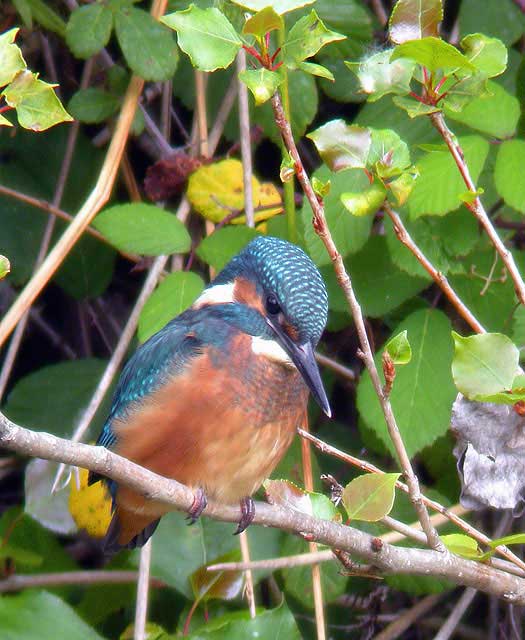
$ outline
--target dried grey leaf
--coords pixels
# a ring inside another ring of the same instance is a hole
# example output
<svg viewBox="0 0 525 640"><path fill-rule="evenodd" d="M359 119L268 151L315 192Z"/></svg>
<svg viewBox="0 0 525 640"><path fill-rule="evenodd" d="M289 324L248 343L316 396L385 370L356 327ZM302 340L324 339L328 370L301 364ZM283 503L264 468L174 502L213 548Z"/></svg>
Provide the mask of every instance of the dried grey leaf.
<svg viewBox="0 0 525 640"><path fill-rule="evenodd" d="M511 406L471 401L458 394L452 410L451 429L457 441L454 451L462 486L461 503L469 509L481 509L488 506L499 509L513 509L516 516L525 508L525 419L517 414Z"/></svg>

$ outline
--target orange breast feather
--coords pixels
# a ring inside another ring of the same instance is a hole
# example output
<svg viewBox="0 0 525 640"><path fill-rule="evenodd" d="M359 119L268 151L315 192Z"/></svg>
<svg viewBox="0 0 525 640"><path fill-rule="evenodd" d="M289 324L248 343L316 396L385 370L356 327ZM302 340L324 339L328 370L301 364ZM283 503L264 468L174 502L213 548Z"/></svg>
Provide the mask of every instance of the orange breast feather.
<svg viewBox="0 0 525 640"><path fill-rule="evenodd" d="M182 375L175 376L121 421L116 420L113 426L117 439L116 452L164 476L173 478L195 489L201 486L210 497L228 504L252 494L271 473L292 441L296 428L304 418L308 392L297 370L284 367L254 354L251 349L251 337L243 334L236 338L230 350L231 357L225 359L221 353L206 352L198 356ZM133 512L136 516L152 520L167 511L166 506L148 501L131 490L120 487L117 494L118 509Z"/></svg>

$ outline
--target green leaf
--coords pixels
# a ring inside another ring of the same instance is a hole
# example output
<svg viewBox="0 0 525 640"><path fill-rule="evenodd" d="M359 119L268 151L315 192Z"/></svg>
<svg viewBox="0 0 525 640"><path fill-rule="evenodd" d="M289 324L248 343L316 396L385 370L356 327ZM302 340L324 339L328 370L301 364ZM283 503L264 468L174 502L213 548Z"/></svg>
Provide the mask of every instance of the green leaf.
<svg viewBox="0 0 525 640"><path fill-rule="evenodd" d="M10 273L11 267L10 268L10 263L7 257L0 255L0 280Z"/></svg>
<svg viewBox="0 0 525 640"><path fill-rule="evenodd" d="M408 116L413 119L422 116L427 116L430 114L435 113L441 110L440 107L425 104L418 101L413 98L405 96L395 96L393 99L394 104L407 112Z"/></svg>
<svg viewBox="0 0 525 640"><path fill-rule="evenodd" d="M301 603L301 607L313 610L315 605L313 590L311 565L290 568L282 570L282 578L284 585L284 590L287 597ZM339 563L331 562L324 562L319 565L324 605L332 603L347 591L348 578L341 574ZM308 546L306 542L293 536L285 536L280 552L280 557L308 552Z"/></svg>
<svg viewBox="0 0 525 640"><path fill-rule="evenodd" d="M382 179L389 178L399 175L410 166L410 155L407 144L403 141L395 131L388 129L371 129L371 144L366 164L375 173Z"/></svg>
<svg viewBox="0 0 525 640"><path fill-rule="evenodd" d="M79 414L79 408L87 405L104 371L106 362L95 359L83 359L46 366L31 373L20 379L9 394L5 407L5 414L13 421L39 431L47 431L59 436L66 436L72 432ZM107 407L98 411L96 423L91 425L93 430L102 425Z"/></svg>
<svg viewBox="0 0 525 640"><path fill-rule="evenodd" d="M448 535L441 536L441 540L448 550L462 557L475 560L483 558L479 550L477 541L470 537L464 534L450 534Z"/></svg>
<svg viewBox="0 0 525 640"><path fill-rule="evenodd" d="M38 79L36 74L26 70L20 72L12 82L3 90L2 94L8 105L16 108L18 120L22 127L36 131L43 131L61 122L72 121L72 117L67 113L53 90L54 86Z"/></svg>
<svg viewBox="0 0 525 640"><path fill-rule="evenodd" d="M140 315L138 326L138 337L140 342L144 342L171 320L191 305L200 294L205 286L201 277L192 272L177 272L169 275L163 280L147 301Z"/></svg>
<svg viewBox="0 0 525 640"><path fill-rule="evenodd" d="M30 7L27 0L13 0L13 5L20 16L24 24L27 28L32 29L33 27L31 11Z"/></svg>
<svg viewBox="0 0 525 640"><path fill-rule="evenodd" d="M116 253L112 248L89 235L84 235L73 247L55 275L53 280L65 290L67 294L79 300L97 297L103 294L111 281L116 257ZM55 239L64 232L65 225L61 220L56 228Z"/></svg>
<svg viewBox="0 0 525 640"><path fill-rule="evenodd" d="M298 68L306 73L329 80L334 83L335 79L331 71L325 67L321 65L313 63L307 62L301 62L298 64Z"/></svg>
<svg viewBox="0 0 525 640"><path fill-rule="evenodd" d="M92 87L93 88L81 89L73 95L68 105L69 110L75 119L91 124L103 122L114 113L118 109L120 101L116 96L104 90Z"/></svg>
<svg viewBox="0 0 525 640"><path fill-rule="evenodd" d="M498 38L491 38L483 34L478 33L468 35L461 40L460 45L468 59L477 69L488 77L494 77L503 73L506 69L508 56L506 46Z"/></svg>
<svg viewBox="0 0 525 640"><path fill-rule="evenodd" d="M511 390L514 379L518 373L519 353L517 348L507 336L497 333L492 333L463 337L452 331L455 348L454 358L452 364L452 374L457 388L468 399L477 400L485 396Z"/></svg>
<svg viewBox="0 0 525 640"><path fill-rule="evenodd" d="M113 26L113 15L111 10L106 4L100 3L96 3L85 6L81 6L73 10L67 25L65 37L67 45L77 58L86 59L96 54L104 47L108 44Z"/></svg>
<svg viewBox="0 0 525 640"><path fill-rule="evenodd" d="M374 522L389 514L393 506L395 495L395 485L401 474L397 473L387 473L383 474L366 474L356 477L344 487L342 500L350 520L361 520L369 522Z"/></svg>
<svg viewBox="0 0 525 640"><path fill-rule="evenodd" d="M345 62L347 67L356 74L363 92L369 95L368 100L372 102L378 100L385 95L391 93L399 95L404 95L410 92L410 84L415 68L415 62L407 59L390 60L393 48L370 55L358 63Z"/></svg>
<svg viewBox="0 0 525 640"><path fill-rule="evenodd" d="M285 64L293 68L300 62L315 55L325 45L335 41L344 40L347 36L334 32L327 28L317 14L313 9L310 14L298 20L290 30L283 46L282 53Z"/></svg>
<svg viewBox="0 0 525 640"><path fill-rule="evenodd" d="M443 18L443 10L441 0L398 0L392 12L389 22L389 35L391 40L396 43L403 43L407 41L420 39L430 36L438 37L439 33L439 24Z"/></svg>
<svg viewBox="0 0 525 640"><path fill-rule="evenodd" d="M70 606L53 594L40 590L29 590L19 594L0 598L0 618L2 622L2 629L8 638L22 638L26 640L51 640L57 638L57 624L59 624L61 636L70 640L103 640L101 636L81 619Z"/></svg>
<svg viewBox="0 0 525 640"><path fill-rule="evenodd" d="M491 248L483 251L477 251L472 253L458 263L453 263L454 273L449 273L449 280L450 284L464 303L481 323L492 331L509 332L508 322L515 308L515 294L511 279L506 275L506 271L500 260L495 260L495 251ZM519 262L521 272L523 268Z"/></svg>
<svg viewBox="0 0 525 640"><path fill-rule="evenodd" d="M284 77L279 73L262 68L255 70L246 70L239 73L239 79L244 82L253 95L257 106L262 104L271 98L277 89L284 81Z"/></svg>
<svg viewBox="0 0 525 640"><path fill-rule="evenodd" d="M27 66L20 49L17 45L13 44L19 30L18 28L14 28L0 35L0 88L12 81L18 72L26 68Z"/></svg>
<svg viewBox="0 0 525 640"><path fill-rule="evenodd" d="M234 256L247 244L259 234L253 229L242 226L227 226L219 229L202 240L196 251L199 258L217 270L222 269L229 261Z"/></svg>
<svg viewBox="0 0 525 640"><path fill-rule="evenodd" d="M472 214L464 209L446 215L442 217L422 217L415 220L402 220L409 234L416 244L437 270L445 274L450 270L452 264L473 250L479 239L479 231L477 223ZM388 250L392 259L397 266L412 275L430 278L426 271L408 248L401 243L395 234L390 220L385 220L385 227Z"/></svg>
<svg viewBox="0 0 525 640"><path fill-rule="evenodd" d="M162 25L144 10L133 7L125 7L115 15L115 28L117 37L127 62L133 72L146 80L157 81L170 80L175 72L178 62L178 51L172 35L169 30Z"/></svg>
<svg viewBox="0 0 525 640"><path fill-rule="evenodd" d="M395 47L390 59L392 61L401 58L408 58L425 67L431 71L435 71L443 69L449 70L462 69L469 71L476 71L476 67L461 53L453 46L439 38L433 37L426 37L419 40L414 40L406 42Z"/></svg>
<svg viewBox="0 0 525 640"><path fill-rule="evenodd" d="M350 273L354 284L356 295L362 306L364 314L371 317L380 317L398 307L404 302L418 293L427 286L427 280L410 276L396 267L389 256L384 236L370 236L368 241L360 251L350 256L344 261ZM335 311L348 312L348 305L334 275L332 266L322 268L322 274L327 285L329 297L329 307Z"/></svg>
<svg viewBox="0 0 525 640"><path fill-rule="evenodd" d="M412 351L407 335L407 330L404 330L390 339L385 346L384 349L388 354L395 365L404 365L409 363L412 357Z"/></svg>
<svg viewBox="0 0 525 640"><path fill-rule="evenodd" d="M395 199L398 206L401 206L405 204L413 189L417 179L419 176L417 169L413 168L412 170L408 170L403 173L399 177L388 184L390 190Z"/></svg>
<svg viewBox="0 0 525 640"><path fill-rule="evenodd" d="M354 216L374 215L384 202L386 195L386 189L380 180L376 180L367 188L361 192L346 192L341 194L340 199L345 208Z"/></svg>
<svg viewBox="0 0 525 640"><path fill-rule="evenodd" d="M193 593L196 600L206 602L216 599L225 600L232 600L239 594L242 588L244 580L243 572L239 571L220 571L208 572L207 567L211 564L227 562L240 562L240 549L236 549L214 559L210 562L198 568L189 578Z"/></svg>
<svg viewBox="0 0 525 640"><path fill-rule="evenodd" d="M338 251L345 257L362 249L369 237L373 220L372 216L358 217L350 215L341 201L341 195L350 189L357 192L365 190L369 185L369 181L362 170L348 170L335 174L331 173L327 167L323 165L313 175L313 179L322 181L323 183L330 182L330 191L323 196L324 200L325 214L328 226L333 236L337 238ZM311 225L312 211L310 204L305 200L301 212L301 216L305 231L305 241L307 250L310 256L318 266L331 265L331 261L324 245Z"/></svg>
<svg viewBox="0 0 525 640"><path fill-rule="evenodd" d="M234 525L201 518L193 527L188 527L183 513L171 512L163 517L155 534L155 544L152 550L152 574L160 578L188 599L193 599L189 576L204 564L209 564L211 559L240 548L238 539L232 535L234 531ZM278 556L281 535L279 531L255 526L249 533L250 550L252 559L261 559ZM254 575L257 580L271 573L271 569L264 571L257 571ZM133 566L138 565L139 557L135 554L132 559ZM176 539L177 545L173 544Z"/></svg>
<svg viewBox="0 0 525 640"><path fill-rule="evenodd" d="M327 123L307 135L314 143L323 160L332 171L336 172L350 168L365 168L371 143L371 132L365 128L346 124L344 120L338 119Z"/></svg>
<svg viewBox="0 0 525 640"><path fill-rule="evenodd" d="M316 176L313 176L311 181L313 189L317 196L323 199L330 193L331 187L331 181L329 180L324 181L320 179Z"/></svg>
<svg viewBox="0 0 525 640"><path fill-rule="evenodd" d="M524 214L525 212L525 182L523 179L523 171L525 164L525 140L517 139L503 142L498 151L494 173L494 180L498 193L505 201L510 206Z"/></svg>
<svg viewBox="0 0 525 640"><path fill-rule="evenodd" d="M258 611L256 617L251 619L248 611L228 613L211 620L188 636L188 640L235 640L245 640L249 638L256 638L278 640L301 640L302 636L297 626L294 618L284 601L277 608Z"/></svg>
<svg viewBox="0 0 525 640"><path fill-rule="evenodd" d="M417 164L420 175L408 200L408 206L411 218L416 218L427 215L443 215L458 208L461 202L459 196L465 192L465 185L453 158L448 150L427 153ZM476 183L484 165L489 149L489 143L479 136L469 136L459 139L472 179Z"/></svg>
<svg viewBox="0 0 525 640"><path fill-rule="evenodd" d="M228 19L216 8L201 9L192 4L187 10L176 12L165 16L160 20L169 27L177 31L178 45L191 59L193 65L203 71L213 71L219 68L226 68L232 63L238 51L242 45L242 41Z"/></svg>
<svg viewBox="0 0 525 640"><path fill-rule="evenodd" d="M236 0L232 0L234 4L236 4L249 10L255 12L257 12L269 6L278 14L280 15L311 4L316 0Z"/></svg>
<svg viewBox="0 0 525 640"><path fill-rule="evenodd" d="M284 26L284 22L281 16L270 6L267 6L248 19L243 26L242 33L248 35L253 35L260 39L266 34L274 30L282 29Z"/></svg>
<svg viewBox="0 0 525 640"><path fill-rule="evenodd" d="M66 24L56 11L53 10L45 0L25 0L29 6L33 19L46 29L64 38L66 30Z"/></svg>
<svg viewBox="0 0 525 640"><path fill-rule="evenodd" d="M7 559L13 560L16 566L27 567L38 567L42 564L43 560L42 556L27 549L19 548L16 546L5 542L0 548L0 561Z"/></svg>
<svg viewBox="0 0 525 640"><path fill-rule="evenodd" d="M459 112L454 103L456 96L452 90L444 102L445 113L452 119L467 125L473 129L500 139L510 137L515 134L521 111L518 99L505 90L500 84L489 80L486 85L487 94L469 99Z"/></svg>
<svg viewBox="0 0 525 640"><path fill-rule="evenodd" d="M113 246L122 251L152 256L175 253L183 253L189 250L191 246L191 239L184 225L175 216L160 208L153 205L141 203L132 203L110 207L101 212L93 222L93 226L104 235Z"/></svg>
<svg viewBox="0 0 525 640"><path fill-rule="evenodd" d="M507 45L512 44L522 36L525 29L525 17L513 0L483 0L482 11L478 0L462 0L459 12L459 23L461 35L476 33L481 33L498 38Z"/></svg>
<svg viewBox="0 0 525 640"><path fill-rule="evenodd" d="M409 455L413 456L449 430L452 404L457 394L451 375L452 345L450 338L451 323L444 314L434 309L416 311L409 316L392 332L394 336L407 329L409 336L413 355L410 364L397 369L395 383L390 398L401 434ZM393 449L386 427L383 414L371 383L369 374L365 372L359 383L357 393L357 405L361 420L393 454ZM376 363L380 369L380 354L376 354Z"/></svg>
<svg viewBox="0 0 525 640"><path fill-rule="evenodd" d="M516 533L518 534L513 534L491 540L488 544L490 548L494 549L501 545L506 546L516 544L525 544L525 533Z"/></svg>

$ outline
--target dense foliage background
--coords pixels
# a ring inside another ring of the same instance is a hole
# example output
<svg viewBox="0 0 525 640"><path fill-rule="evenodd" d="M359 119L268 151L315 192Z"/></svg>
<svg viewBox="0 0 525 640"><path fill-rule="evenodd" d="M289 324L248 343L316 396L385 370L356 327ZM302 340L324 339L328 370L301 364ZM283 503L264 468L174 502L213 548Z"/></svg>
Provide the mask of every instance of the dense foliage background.
<svg viewBox="0 0 525 640"><path fill-rule="evenodd" d="M147 3L122 0L76 4L75 0L11 0L0 7L0 34L20 26L16 41L32 71L51 84L75 121L38 133L20 128L11 110L0 110L16 126L0 128L0 253L8 257L12 270L0 284L0 315L5 313L67 225L63 218L78 212L96 183L132 73L147 80L109 202L76 244L30 310L25 331L3 345L0 396L2 411L18 424L69 438L82 419L133 308L155 256L172 254L160 283L142 310L128 353L193 301L211 275L258 232L297 241L318 265L329 288L330 317L320 351L330 359L322 371L335 415L330 421L311 405L310 429L322 439L387 471L398 471L381 408L360 357L355 329L329 257L311 224L312 210L294 182L281 183L287 169L269 102L256 107L250 93L250 134L253 152L256 229L245 226L241 155L234 65L204 76L178 47L175 33L149 16ZM350 274L380 367L382 345L406 329L413 354L410 363L398 368L391 401L408 452L427 495L448 506L458 504L461 489L450 430L451 408L457 394L451 368L454 349L451 330L465 336L475 332L400 240L383 205L385 190L374 200L374 176L354 162L338 173L322 163L310 133L335 118L383 133L376 139L410 183L392 203L413 239L487 331L508 335L520 349L525 343L525 312L515 296L515 287L486 234L468 209L477 193L469 192L447 147L424 111L416 118L407 102L408 83L381 85L382 75L365 64L389 46L386 19L392 9L389 2L357 0L321 0L285 15L287 32L314 8L326 27L347 38L329 40L312 61L326 70L287 70L291 121L306 170L317 179L330 230ZM57 466L5 454L0 457L0 585L12 575L27 576L27 589L0 596L0 637L19 638L73 638L132 638L138 552L123 552L106 564L98 543L82 530L107 515L100 495L71 489L67 473L53 499L49 495ZM204 518L189 529L180 513L165 516L153 542L149 638L166 638L181 634L194 601L200 602L188 625L192 637L243 638L256 631L263 638L317 637L309 566L256 572L256 601L262 608L256 627L249 627L240 573L221 577L212 589L200 568L217 560L241 557L230 525ZM447 0L440 34L456 47L465 35L479 33L500 40L508 49L507 65L443 107L446 119L458 139L486 212L523 273L525 262L525 145L523 121L525 8L519 0ZM418 626L385 637L431 638L459 598L457 587L433 577L391 576L382 581L352 576L334 561L322 564L322 582L329 638L371 637L423 600L431 611ZM521 611L480 594L453 633L466 638L521 637ZM248 539L253 560L307 552L308 543L277 530L251 527ZM509 512L484 510L468 515L473 523L493 538L524 530L522 520ZM314 455L314 487L323 492L319 474L331 474L344 486L361 471L324 454ZM303 485L300 443L296 442L274 476ZM76 571L92 576L92 584L77 585L88 576L38 586L31 576ZM398 494L391 515L407 524L417 519L407 498ZM216 149L208 134L232 94L234 98ZM111 388L91 423L86 441L94 440L109 408ZM240 32L245 17L239 6L226 2L219 6ZM107 584L92 571L103 568L119 572L122 584ZM168 1L167 15L188 8L187 0ZM382 524L355 524L378 534L387 531ZM214 5L204 0L194 3L202 10ZM187 196L192 212L179 203ZM366 203L354 197L367 192Z"/></svg>

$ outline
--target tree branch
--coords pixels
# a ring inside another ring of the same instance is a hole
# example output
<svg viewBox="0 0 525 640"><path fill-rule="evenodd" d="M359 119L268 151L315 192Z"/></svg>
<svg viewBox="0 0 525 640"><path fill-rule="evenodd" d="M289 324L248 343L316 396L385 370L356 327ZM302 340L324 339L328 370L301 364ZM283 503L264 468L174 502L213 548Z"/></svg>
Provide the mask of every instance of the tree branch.
<svg viewBox="0 0 525 640"><path fill-rule="evenodd" d="M441 552L425 549L395 547L359 530L330 521L317 519L305 513L280 506L257 503L256 524L277 528L313 539L329 546L358 556L386 574L399 574L430 575L448 579L457 584L475 588L518 605L525 605L525 580L483 564L460 558L447 551ZM188 510L193 501L193 491L175 481L167 479L137 465L103 448L68 441L46 433L32 431L16 425L0 413L0 445L19 454L43 458L82 467L108 477L154 500L159 500L179 510ZM238 522L240 515L239 507L210 502L205 513L212 518L229 522Z"/></svg>
<svg viewBox="0 0 525 640"><path fill-rule="evenodd" d="M514 283L516 294L521 304L525 304L525 284L515 263L512 253L507 249L493 226L491 221L481 202L480 198L476 195L473 201L465 205L473 213L487 234L506 267ZM448 127L442 112L437 112L429 115L432 123L444 140L456 163L467 189L474 194L477 190L464 158L463 151L454 134Z"/></svg>
<svg viewBox="0 0 525 640"><path fill-rule="evenodd" d="M475 332L481 334L485 333L485 329L459 297L451 286L444 274L437 270L431 262L426 257L413 240L404 225L398 213L393 210L388 200L385 200L383 208L392 220L394 232L401 243L407 247L444 293L460 315L470 326Z"/></svg>

